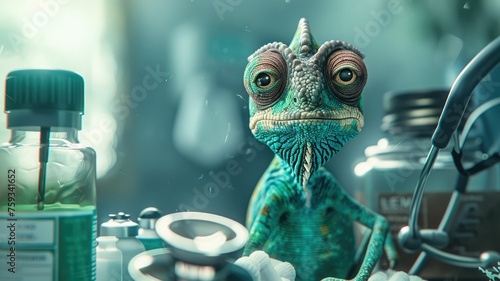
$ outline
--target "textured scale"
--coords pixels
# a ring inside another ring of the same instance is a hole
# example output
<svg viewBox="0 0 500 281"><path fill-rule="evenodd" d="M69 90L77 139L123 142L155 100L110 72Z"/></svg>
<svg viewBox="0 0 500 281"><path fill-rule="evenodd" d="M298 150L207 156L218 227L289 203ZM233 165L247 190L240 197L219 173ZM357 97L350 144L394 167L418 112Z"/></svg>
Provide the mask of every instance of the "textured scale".
<svg viewBox="0 0 500 281"><path fill-rule="evenodd" d="M308 22L301 18L296 32L289 46L276 42L263 46L248 58L249 62L244 72L244 86L249 95L250 129L256 138L267 145L276 155L270 166L257 184L248 209L247 222L250 232L250 238L243 254L247 255L256 250L263 250L276 259L292 263L297 271L297 280L344 280L355 265L355 250L353 222L358 221L372 230L366 254L353 280L366 280L385 249L391 264L395 264L396 252L390 239L386 239L388 228L387 221L381 216L359 204L346 193L331 174L322 166L341 149L346 142L356 136L363 126L362 102L361 93L368 77L362 54L350 44L334 40L318 45L311 33Z"/></svg>

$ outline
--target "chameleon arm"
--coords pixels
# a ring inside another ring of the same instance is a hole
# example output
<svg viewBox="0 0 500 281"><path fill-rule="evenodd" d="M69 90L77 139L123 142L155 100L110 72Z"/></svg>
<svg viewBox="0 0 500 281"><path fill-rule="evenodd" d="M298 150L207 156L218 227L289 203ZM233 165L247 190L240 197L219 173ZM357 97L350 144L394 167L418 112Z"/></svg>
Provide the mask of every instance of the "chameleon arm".
<svg viewBox="0 0 500 281"><path fill-rule="evenodd" d="M385 218L377 215L372 229L372 233L369 241L367 251L359 271L354 280L367 280L371 274L373 269L376 265L382 254L382 249L384 248L385 240L386 239L389 226Z"/></svg>
<svg viewBox="0 0 500 281"><path fill-rule="evenodd" d="M384 248L386 254L389 261L389 268L394 270L397 265L398 260L398 256L395 245L393 241L392 236L390 232L388 232L386 238ZM368 242L371 235L371 231L366 231L364 234L363 241L361 245L359 245L360 249L364 252L367 247ZM360 260L360 257L356 257L356 264L358 264Z"/></svg>
<svg viewBox="0 0 500 281"><path fill-rule="evenodd" d="M395 248L391 241L386 243L386 239L389 227L387 220L369 209L358 203L340 188L336 189L337 193L333 201L329 203L338 211L350 217L354 220L359 222L372 230L372 232L368 244L366 253L358 273L352 280L357 281L363 281L368 279L373 269L380 258L385 245L388 250L388 255L391 265L395 263L397 256ZM338 281L343 279L332 278L328 277L321 281Z"/></svg>
<svg viewBox="0 0 500 281"><path fill-rule="evenodd" d="M279 218L284 211L283 199L279 196L275 194L270 194L272 195L266 197L265 201L262 208L259 211L252 223L250 227L250 238L245 247L243 252L243 256L248 256L253 252L258 250L262 250L268 240L273 229L279 223Z"/></svg>

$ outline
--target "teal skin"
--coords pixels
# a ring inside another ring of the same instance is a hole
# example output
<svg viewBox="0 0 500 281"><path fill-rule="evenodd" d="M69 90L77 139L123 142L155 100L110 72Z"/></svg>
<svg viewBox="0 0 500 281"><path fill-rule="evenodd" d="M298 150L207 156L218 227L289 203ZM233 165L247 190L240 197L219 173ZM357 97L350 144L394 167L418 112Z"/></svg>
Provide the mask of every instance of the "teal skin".
<svg viewBox="0 0 500 281"><path fill-rule="evenodd" d="M310 32L308 22L302 18L290 46L276 42L265 45L250 56L244 75L244 84L249 96L250 129L256 138L267 145L275 154L275 158L258 183L250 201L247 217L250 238L244 250L244 256L258 250L263 250L275 259L290 262L297 271L297 280L326 281L345 280L355 264L355 244L353 222L357 221L372 230L365 255L358 272L352 280L367 280L385 249L392 267L396 264L397 255L388 233L388 224L385 218L358 203L341 187L332 174L323 167L347 142L358 134L363 125L362 102L361 93L368 77L362 55L355 47L340 41L329 41L319 47Z"/></svg>

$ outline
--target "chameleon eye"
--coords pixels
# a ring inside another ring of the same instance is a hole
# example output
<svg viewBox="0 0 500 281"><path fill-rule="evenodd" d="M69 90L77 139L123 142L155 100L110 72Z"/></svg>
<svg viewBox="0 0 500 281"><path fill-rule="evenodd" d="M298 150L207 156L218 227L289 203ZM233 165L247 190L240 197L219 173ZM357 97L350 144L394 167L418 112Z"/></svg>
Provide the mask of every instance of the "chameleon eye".
<svg viewBox="0 0 500 281"><path fill-rule="evenodd" d="M264 89L271 87L276 81L277 79L273 76L269 74L265 73L260 73L256 76L255 83L259 88Z"/></svg>
<svg viewBox="0 0 500 281"><path fill-rule="evenodd" d="M333 79L340 85L349 85L354 82L357 78L357 76L354 71L348 68L345 68L337 72L337 74L335 74Z"/></svg>
<svg viewBox="0 0 500 281"><path fill-rule="evenodd" d="M356 105L359 101L362 90L366 82L367 74L366 67L361 57L349 50L340 50L331 54L327 60L326 69L327 84L330 90L343 102L350 105Z"/></svg>
<svg viewBox="0 0 500 281"><path fill-rule="evenodd" d="M270 50L256 57L251 61L250 61L245 70L244 79L245 89L256 105L262 109L271 106L278 101L284 91L286 85L287 75L287 64L279 52Z"/></svg>

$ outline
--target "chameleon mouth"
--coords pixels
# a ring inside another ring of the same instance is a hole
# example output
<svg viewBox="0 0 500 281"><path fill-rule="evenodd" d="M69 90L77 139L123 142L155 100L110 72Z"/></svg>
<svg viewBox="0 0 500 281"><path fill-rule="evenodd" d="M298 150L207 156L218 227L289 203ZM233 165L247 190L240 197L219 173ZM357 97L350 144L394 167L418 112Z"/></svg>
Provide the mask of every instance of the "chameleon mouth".
<svg viewBox="0 0 500 281"><path fill-rule="evenodd" d="M308 124L319 124L324 123L335 122L344 127L352 125L353 121L356 121L356 128L359 132L363 126L363 117L359 116L332 117L324 117L314 116L298 118L286 118L282 119L270 118L265 118L263 115L262 118L253 118L250 123L250 128L253 133L257 133L257 125L260 124L266 129L293 125Z"/></svg>

